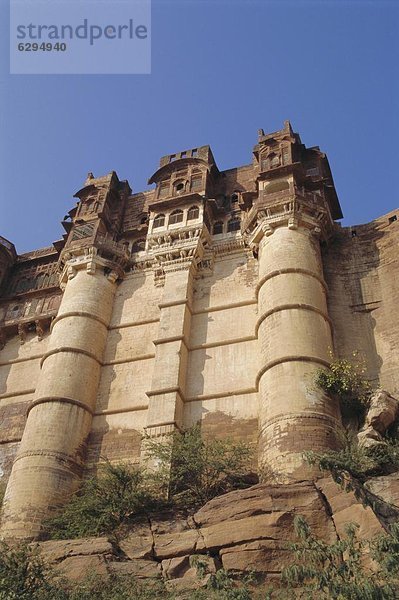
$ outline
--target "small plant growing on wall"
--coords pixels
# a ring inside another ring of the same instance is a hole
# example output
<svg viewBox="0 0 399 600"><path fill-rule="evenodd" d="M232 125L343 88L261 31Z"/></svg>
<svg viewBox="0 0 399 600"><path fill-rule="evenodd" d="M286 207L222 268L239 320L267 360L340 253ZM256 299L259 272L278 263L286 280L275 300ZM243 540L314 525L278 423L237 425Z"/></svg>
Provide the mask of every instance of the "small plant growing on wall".
<svg viewBox="0 0 399 600"><path fill-rule="evenodd" d="M333 357L328 370L323 369L319 369L316 374L315 383L327 393L328 395L339 403L344 424L347 424L355 421L358 427L362 425L370 400L373 389L370 383L365 377L366 369L364 361L360 358L358 353L354 352L351 359Z"/></svg>

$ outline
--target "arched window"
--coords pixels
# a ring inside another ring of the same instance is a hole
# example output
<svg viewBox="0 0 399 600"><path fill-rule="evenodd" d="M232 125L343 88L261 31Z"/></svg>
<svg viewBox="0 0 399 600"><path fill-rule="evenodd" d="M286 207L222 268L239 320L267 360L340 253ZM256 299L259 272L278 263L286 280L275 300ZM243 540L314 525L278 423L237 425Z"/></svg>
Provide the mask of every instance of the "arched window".
<svg viewBox="0 0 399 600"><path fill-rule="evenodd" d="M174 189L176 194L180 194L184 192L185 188L185 185L183 181L176 181L174 185Z"/></svg>
<svg viewBox="0 0 399 600"><path fill-rule="evenodd" d="M232 232L240 230L240 219L236 218L235 218L228 221L227 231L230 232Z"/></svg>
<svg viewBox="0 0 399 600"><path fill-rule="evenodd" d="M165 215L163 214L159 214L154 218L153 227L154 229L157 228L164 226L165 222Z"/></svg>
<svg viewBox="0 0 399 600"><path fill-rule="evenodd" d="M199 215L199 207L197 206L192 206L188 211L187 219L190 220L198 219Z"/></svg>
<svg viewBox="0 0 399 600"><path fill-rule="evenodd" d="M139 239L134 242L132 246L132 253L139 252L145 250L145 239Z"/></svg>
<svg viewBox="0 0 399 600"><path fill-rule="evenodd" d="M239 194L236 192L234 192L231 197L231 203L233 204L238 203L239 199Z"/></svg>
<svg viewBox="0 0 399 600"><path fill-rule="evenodd" d="M270 164L272 168L274 167L278 167L280 164L280 158L279 156L275 154L271 154L269 158L270 158Z"/></svg>
<svg viewBox="0 0 399 600"><path fill-rule="evenodd" d="M139 217L139 223L142 224L146 224L148 220L148 216L147 213L142 213Z"/></svg>
<svg viewBox="0 0 399 600"><path fill-rule="evenodd" d="M218 234L223 233L223 222L221 221L217 222L216 222L213 227L213 233L214 235Z"/></svg>
<svg viewBox="0 0 399 600"><path fill-rule="evenodd" d="M172 212L169 217L169 224L175 224L183 221L183 211L181 210L176 210Z"/></svg>

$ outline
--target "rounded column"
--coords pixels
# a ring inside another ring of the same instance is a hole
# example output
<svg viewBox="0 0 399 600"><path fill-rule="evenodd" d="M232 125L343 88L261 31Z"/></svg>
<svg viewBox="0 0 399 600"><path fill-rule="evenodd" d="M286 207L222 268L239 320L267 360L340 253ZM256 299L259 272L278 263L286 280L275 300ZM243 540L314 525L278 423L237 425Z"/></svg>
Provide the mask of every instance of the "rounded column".
<svg viewBox="0 0 399 600"><path fill-rule="evenodd" d="M259 425L260 431L259 447L261 464L266 464L284 479L307 477L311 471L304 465L303 452L310 449L316 451L335 447L335 432L340 421L339 409L315 384L315 374L318 369L329 364L332 345L331 326L327 311L326 288L323 277L319 240L306 227L291 228L284 225L267 231L259 246L259 273L258 296L259 317L257 326L262 360L262 367L258 377L260 401Z"/></svg>
<svg viewBox="0 0 399 600"><path fill-rule="evenodd" d="M2 536L6 538L22 539L34 539L40 536L43 521L49 517L51 510L60 506L78 486L84 467L86 444L95 407L101 364L113 303L116 277L111 273L106 277L103 267L92 261L69 270L69 277L58 314L53 323L48 349L41 362L41 373L33 401L30 406L26 424L20 447L14 463L4 499Z"/></svg>

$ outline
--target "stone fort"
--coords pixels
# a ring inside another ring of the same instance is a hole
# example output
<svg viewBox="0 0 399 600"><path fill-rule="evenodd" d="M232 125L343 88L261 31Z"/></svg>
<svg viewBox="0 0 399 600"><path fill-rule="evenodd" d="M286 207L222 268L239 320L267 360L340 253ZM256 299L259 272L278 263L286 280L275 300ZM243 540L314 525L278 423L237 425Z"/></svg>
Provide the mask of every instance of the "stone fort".
<svg viewBox="0 0 399 600"><path fill-rule="evenodd" d="M303 450L333 448L340 421L339 408L314 385L315 371L330 364L332 350L339 357L350 356L355 349L365 358L369 378L397 397L399 390L399 320L395 317L398 299L399 225L395 210L368 224L345 228L336 223L343 217L326 154L317 147L306 147L287 121L281 131L266 134L260 129L250 164L220 171L208 145L162 157L158 168L150 178L151 189L136 193L113 172L97 178L91 172L75 196L76 204L63 219L64 236L50 246L19 255L10 241L0 237L0 462L3 481L8 482L3 509L3 531L7 536L32 539L40 535L41 525L53 507L57 507L102 460L139 462L143 452L143 435L159 436L200 422L204 435L233 437L257 444L259 460L289 478L301 477Z"/></svg>

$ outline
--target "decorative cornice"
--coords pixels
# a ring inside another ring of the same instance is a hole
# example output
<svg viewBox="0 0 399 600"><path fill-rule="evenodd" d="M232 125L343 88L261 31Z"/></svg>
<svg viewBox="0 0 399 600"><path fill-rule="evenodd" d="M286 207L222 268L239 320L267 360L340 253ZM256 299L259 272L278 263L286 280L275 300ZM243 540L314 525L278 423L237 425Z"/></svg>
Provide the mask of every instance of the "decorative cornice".
<svg viewBox="0 0 399 600"><path fill-rule="evenodd" d="M200 226L196 225L191 227L183 227L179 229L164 232L150 234L147 239L148 247L148 254L144 261L144 265L151 264L154 271L154 278L156 286L164 285L165 275L172 272L191 269L195 273L199 267L210 242L210 236L207 228L204 224Z"/></svg>
<svg viewBox="0 0 399 600"><path fill-rule="evenodd" d="M76 248L68 248L61 253L60 264L62 270L60 278L60 287L64 290L68 281L74 278L79 270L85 270L89 274L94 274L99 266L102 268L104 273L108 280L114 283L119 279L123 279L124 275L124 268L128 261L129 256L126 249L123 245L104 238L98 238L95 245L85 246L80 246Z"/></svg>
<svg viewBox="0 0 399 600"><path fill-rule="evenodd" d="M256 248L262 238L272 235L276 228L285 226L293 230L300 228L305 229L311 234L319 238L326 239L330 236L334 228L334 224L324 197L321 195L300 190L295 187L294 194L290 191L268 196L264 191L260 192L259 197L243 222L242 230L249 245Z"/></svg>

